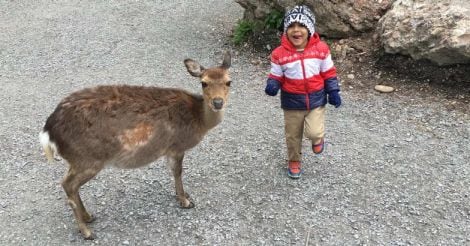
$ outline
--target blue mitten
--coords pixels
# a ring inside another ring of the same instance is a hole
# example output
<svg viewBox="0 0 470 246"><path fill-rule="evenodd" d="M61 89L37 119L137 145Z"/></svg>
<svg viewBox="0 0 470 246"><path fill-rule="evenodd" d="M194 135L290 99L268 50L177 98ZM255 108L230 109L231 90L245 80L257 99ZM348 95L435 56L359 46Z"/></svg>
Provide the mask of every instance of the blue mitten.
<svg viewBox="0 0 470 246"><path fill-rule="evenodd" d="M339 92L339 90L335 90L327 92L328 96L328 103L335 106L335 108L338 108L341 104L341 98Z"/></svg>
<svg viewBox="0 0 470 246"><path fill-rule="evenodd" d="M276 80L271 78L267 80L267 84L265 89L265 93L268 95L272 96L276 96L280 88L280 83Z"/></svg>

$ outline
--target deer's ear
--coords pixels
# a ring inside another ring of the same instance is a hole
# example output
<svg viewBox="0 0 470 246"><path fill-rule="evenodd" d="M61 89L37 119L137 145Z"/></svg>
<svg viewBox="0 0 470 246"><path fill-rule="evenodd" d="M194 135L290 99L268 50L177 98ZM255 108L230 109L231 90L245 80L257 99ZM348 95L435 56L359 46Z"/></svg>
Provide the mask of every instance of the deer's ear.
<svg viewBox="0 0 470 246"><path fill-rule="evenodd" d="M201 77L202 74L204 70L204 67L203 67L197 62L191 59L185 59L184 61L185 67L186 65L187 70L192 76L197 77Z"/></svg>
<svg viewBox="0 0 470 246"><path fill-rule="evenodd" d="M221 66L221 67L226 69L230 68L231 64L231 53L229 51L225 51L224 53L223 62Z"/></svg>

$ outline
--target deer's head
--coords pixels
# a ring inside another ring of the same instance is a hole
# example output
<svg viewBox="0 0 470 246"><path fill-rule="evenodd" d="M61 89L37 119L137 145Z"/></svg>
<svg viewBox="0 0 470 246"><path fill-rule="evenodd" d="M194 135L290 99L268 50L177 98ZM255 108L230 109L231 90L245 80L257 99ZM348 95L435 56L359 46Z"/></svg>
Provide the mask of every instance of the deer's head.
<svg viewBox="0 0 470 246"><path fill-rule="evenodd" d="M185 59L184 62L186 67L188 71L192 76L200 78L200 80L203 92L203 96L204 100L212 110L216 112L222 110L226 104L228 98L229 90L231 83L229 75L229 68L231 64L231 56L229 52L225 52L223 60L222 65L206 69L197 62L191 59Z"/></svg>

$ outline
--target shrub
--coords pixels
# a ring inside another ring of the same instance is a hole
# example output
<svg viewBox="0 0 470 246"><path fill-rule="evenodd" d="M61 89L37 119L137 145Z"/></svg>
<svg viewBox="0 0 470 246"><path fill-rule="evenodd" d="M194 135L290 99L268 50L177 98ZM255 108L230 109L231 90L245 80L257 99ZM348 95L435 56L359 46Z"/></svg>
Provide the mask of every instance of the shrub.
<svg viewBox="0 0 470 246"><path fill-rule="evenodd" d="M242 20L238 21L237 25L234 31L233 40L233 42L237 45L241 44L243 41L247 40L248 36L252 34L253 34L255 26L254 22L245 20Z"/></svg>
<svg viewBox="0 0 470 246"><path fill-rule="evenodd" d="M252 37L256 34L261 34L266 32L264 31L279 31L281 27L283 19L284 13L277 10L272 10L266 17L263 21L258 21L242 20L238 21L233 34L233 42L238 45Z"/></svg>
<svg viewBox="0 0 470 246"><path fill-rule="evenodd" d="M264 23L265 29L267 29L280 30L282 23L284 15L284 13L278 10L275 9L269 13L266 17Z"/></svg>

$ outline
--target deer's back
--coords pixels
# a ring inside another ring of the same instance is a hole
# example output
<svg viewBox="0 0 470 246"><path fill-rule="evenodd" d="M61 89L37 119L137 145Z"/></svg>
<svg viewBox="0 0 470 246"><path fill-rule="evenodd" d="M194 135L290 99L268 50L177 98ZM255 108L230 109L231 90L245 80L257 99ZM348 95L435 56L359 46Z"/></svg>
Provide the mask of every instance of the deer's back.
<svg viewBox="0 0 470 246"><path fill-rule="evenodd" d="M55 143L61 156L70 162L99 163L110 162L123 167L137 167L148 163L163 155L171 154L173 152L181 152L196 145L202 139L203 133L198 134L198 128L200 124L202 98L178 89L121 85L123 86L102 86L86 89L73 93L61 101L55 110L49 117L44 128L49 134L51 141Z"/></svg>

